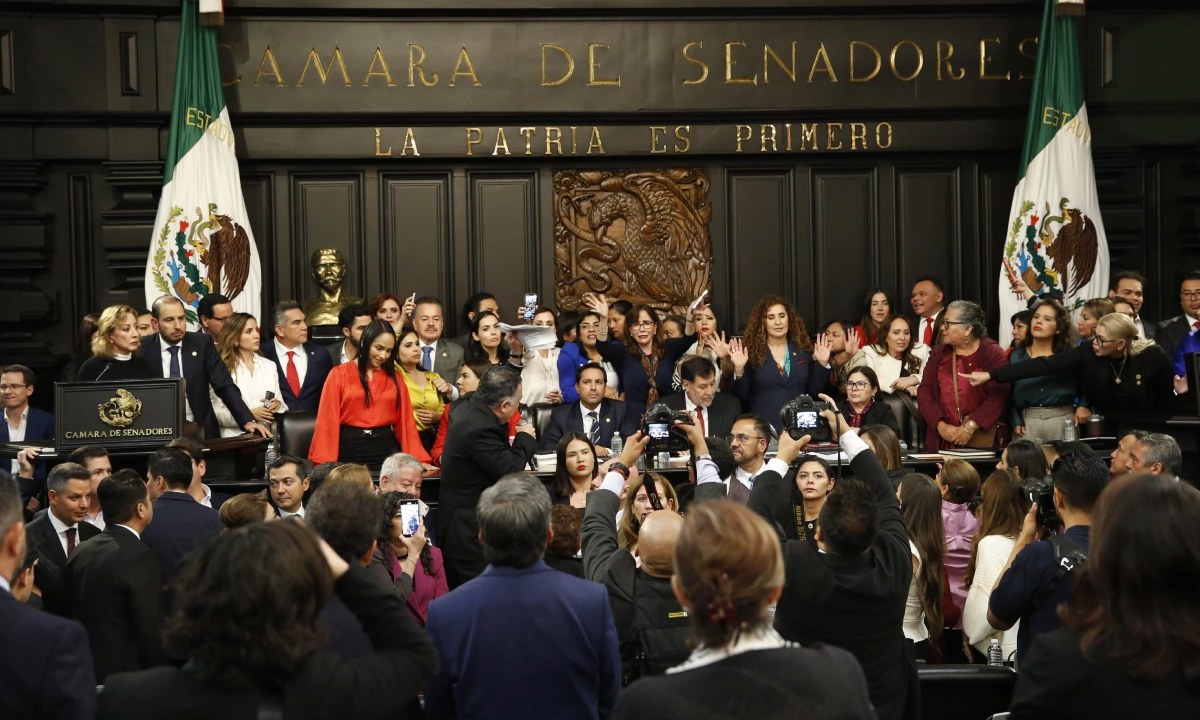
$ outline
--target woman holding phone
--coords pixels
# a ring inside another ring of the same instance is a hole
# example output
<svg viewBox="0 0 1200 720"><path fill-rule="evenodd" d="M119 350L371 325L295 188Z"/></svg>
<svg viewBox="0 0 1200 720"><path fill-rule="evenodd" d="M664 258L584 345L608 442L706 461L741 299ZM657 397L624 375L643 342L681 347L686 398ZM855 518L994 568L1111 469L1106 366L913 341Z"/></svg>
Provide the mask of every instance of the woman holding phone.
<svg viewBox="0 0 1200 720"><path fill-rule="evenodd" d="M267 424L272 422L276 413L287 412L287 406L282 402L277 369L274 363L259 354L261 338L258 323L251 314L235 312L225 320L216 341L218 354L225 365L239 390L245 403L257 421ZM210 387L209 393L215 415L218 421L222 437L234 437L244 432L223 402Z"/></svg>
<svg viewBox="0 0 1200 720"><path fill-rule="evenodd" d="M425 626L429 603L449 592L441 550L428 542L424 521L420 513L418 499L410 493L390 492L382 496L382 521L371 568L379 577L384 578L405 599L408 609L421 626Z"/></svg>

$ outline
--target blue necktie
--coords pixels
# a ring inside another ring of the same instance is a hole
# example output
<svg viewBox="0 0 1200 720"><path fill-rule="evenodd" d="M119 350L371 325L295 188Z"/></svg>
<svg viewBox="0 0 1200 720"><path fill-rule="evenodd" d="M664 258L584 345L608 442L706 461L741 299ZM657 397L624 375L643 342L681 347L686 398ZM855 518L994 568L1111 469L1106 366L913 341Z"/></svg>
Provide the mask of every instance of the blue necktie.
<svg viewBox="0 0 1200 720"><path fill-rule="evenodd" d="M430 346L426 346L422 348L422 369L426 371L432 371L432 363L431 356L434 349Z"/></svg>
<svg viewBox="0 0 1200 720"><path fill-rule="evenodd" d="M179 354L180 348L179 346L168 347L168 351L171 355L169 373L170 378L182 378Z"/></svg>
<svg viewBox="0 0 1200 720"><path fill-rule="evenodd" d="M586 414L590 421L589 438L593 445L600 444L599 421L598 413L595 411L591 411Z"/></svg>

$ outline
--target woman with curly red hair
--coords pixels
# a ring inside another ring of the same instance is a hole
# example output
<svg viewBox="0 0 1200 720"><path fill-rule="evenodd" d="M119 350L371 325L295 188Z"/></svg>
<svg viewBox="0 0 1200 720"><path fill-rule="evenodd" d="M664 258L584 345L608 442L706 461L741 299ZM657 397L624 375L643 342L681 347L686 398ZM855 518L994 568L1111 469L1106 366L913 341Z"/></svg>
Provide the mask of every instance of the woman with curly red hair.
<svg viewBox="0 0 1200 720"><path fill-rule="evenodd" d="M771 422L777 430L781 428L780 411L785 403L805 393L814 399L828 384L832 343L825 335L818 335L815 344L811 341L799 313L789 301L776 295L767 295L759 300L752 309L743 340L730 342L730 355L734 365L734 381L731 387L748 411Z"/></svg>

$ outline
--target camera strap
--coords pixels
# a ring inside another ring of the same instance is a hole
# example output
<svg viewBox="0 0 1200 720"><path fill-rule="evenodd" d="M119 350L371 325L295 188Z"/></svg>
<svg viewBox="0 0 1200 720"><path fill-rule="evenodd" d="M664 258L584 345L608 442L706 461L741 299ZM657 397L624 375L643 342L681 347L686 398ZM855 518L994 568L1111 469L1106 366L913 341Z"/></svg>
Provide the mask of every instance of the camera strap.
<svg viewBox="0 0 1200 720"><path fill-rule="evenodd" d="M1064 533L1047 538L1053 547L1056 570L1055 576L1042 592L1037 594L1034 599L1034 604L1040 605L1054 594L1061 582L1085 562L1087 558L1087 552L1072 538Z"/></svg>

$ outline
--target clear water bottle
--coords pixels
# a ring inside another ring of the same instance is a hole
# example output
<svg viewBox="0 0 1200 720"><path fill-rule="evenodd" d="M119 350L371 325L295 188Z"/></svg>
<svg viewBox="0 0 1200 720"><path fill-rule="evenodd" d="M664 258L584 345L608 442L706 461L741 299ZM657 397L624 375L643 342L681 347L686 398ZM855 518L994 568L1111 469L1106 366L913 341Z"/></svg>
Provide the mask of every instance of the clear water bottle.
<svg viewBox="0 0 1200 720"><path fill-rule="evenodd" d="M265 452L264 477L267 478L268 469L279 457L278 445L279 441L276 425L274 422L264 423L271 431L273 436L268 443Z"/></svg>
<svg viewBox="0 0 1200 720"><path fill-rule="evenodd" d="M619 456L623 450L623 441L619 434L620 433L614 433L610 445L610 449L614 457Z"/></svg>
<svg viewBox="0 0 1200 720"><path fill-rule="evenodd" d="M1063 419L1062 436L1063 441L1073 441L1077 440L1077 435L1074 417Z"/></svg>
<svg viewBox="0 0 1200 720"><path fill-rule="evenodd" d="M990 641L987 653L988 663L989 666L1004 666L1004 660L1003 652L999 639L993 638Z"/></svg>

